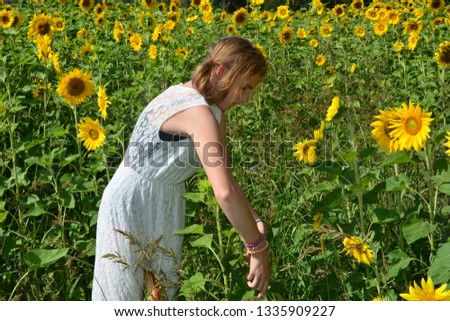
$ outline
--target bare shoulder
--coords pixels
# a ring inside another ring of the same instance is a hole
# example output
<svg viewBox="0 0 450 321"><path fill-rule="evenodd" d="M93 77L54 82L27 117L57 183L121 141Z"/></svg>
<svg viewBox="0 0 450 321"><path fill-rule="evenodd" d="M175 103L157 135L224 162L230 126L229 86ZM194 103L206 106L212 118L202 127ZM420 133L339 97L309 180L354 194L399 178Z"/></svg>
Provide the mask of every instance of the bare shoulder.
<svg viewBox="0 0 450 321"><path fill-rule="evenodd" d="M219 126L211 110L208 106L204 105L200 105L191 107L176 114L164 122L161 127L162 131L172 134L181 134L187 136L193 135L196 131L201 130L208 128L212 129Z"/></svg>

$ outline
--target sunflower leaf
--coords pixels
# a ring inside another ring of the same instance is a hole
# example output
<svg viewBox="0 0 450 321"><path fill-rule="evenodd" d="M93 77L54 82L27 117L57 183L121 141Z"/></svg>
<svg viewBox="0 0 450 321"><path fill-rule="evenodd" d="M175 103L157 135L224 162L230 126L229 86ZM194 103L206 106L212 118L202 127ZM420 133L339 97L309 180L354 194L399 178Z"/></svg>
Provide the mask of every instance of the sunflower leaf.
<svg viewBox="0 0 450 321"><path fill-rule="evenodd" d="M420 220L411 215L405 223L402 228L402 233L406 240L409 245L421 238L427 237L431 233L435 231L436 225L431 224L428 222Z"/></svg>
<svg viewBox="0 0 450 321"><path fill-rule="evenodd" d="M402 173L400 175L388 178L386 181L386 191L400 191L406 189L410 184L410 179L406 174Z"/></svg>
<svg viewBox="0 0 450 321"><path fill-rule="evenodd" d="M408 267L409 263L413 260L401 249L397 249L392 251L387 255L388 259L389 266L388 270L387 279L395 278L400 272L402 270Z"/></svg>
<svg viewBox="0 0 450 321"><path fill-rule="evenodd" d="M405 151L401 151L399 152L391 153L383 162L381 165L384 166L395 164L400 164L412 162L411 161L410 153L409 153Z"/></svg>
<svg viewBox="0 0 450 321"><path fill-rule="evenodd" d="M429 268L428 273L433 280L435 284L444 283L448 283L450 280L450 240L448 242L442 245L438 250L436 254L436 258Z"/></svg>

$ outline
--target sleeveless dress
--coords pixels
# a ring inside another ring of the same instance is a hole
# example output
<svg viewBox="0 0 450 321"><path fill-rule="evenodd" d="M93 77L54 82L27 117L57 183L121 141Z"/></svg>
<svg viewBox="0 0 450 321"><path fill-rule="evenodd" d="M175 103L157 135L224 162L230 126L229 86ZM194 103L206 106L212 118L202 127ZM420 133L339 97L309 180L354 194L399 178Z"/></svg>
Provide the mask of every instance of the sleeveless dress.
<svg viewBox="0 0 450 321"><path fill-rule="evenodd" d="M194 174L200 165L196 157L194 145L190 138L166 141L161 138L160 129L163 123L175 114L192 107L202 105L209 107L219 123L222 113L216 105L209 105L201 94L194 89L180 84L170 87L150 102L141 114L133 131L132 136L123 160L103 193L97 220L96 253L95 261L92 300L144 300L144 270L152 272L158 280L167 280L168 299L173 299L176 293L177 266L181 261L182 236L172 234L176 230L185 228L185 201L181 196L185 191L185 181Z"/></svg>

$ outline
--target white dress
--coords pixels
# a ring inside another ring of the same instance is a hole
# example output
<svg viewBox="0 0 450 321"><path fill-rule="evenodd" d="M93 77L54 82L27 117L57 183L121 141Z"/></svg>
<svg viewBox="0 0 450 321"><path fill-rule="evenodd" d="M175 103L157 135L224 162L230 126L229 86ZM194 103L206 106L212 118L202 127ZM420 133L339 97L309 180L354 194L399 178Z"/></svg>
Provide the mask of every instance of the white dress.
<svg viewBox="0 0 450 321"><path fill-rule="evenodd" d="M176 230L185 228L185 201L181 196L185 190L185 180L194 174L200 164L196 158L193 142L188 138L177 141L163 141L160 137L160 128L165 121L177 113L193 106L204 105L209 107L219 123L222 111L215 105L210 106L196 90L179 84L171 87L152 100L139 117L131 137L124 159L104 191L99 210L97 225L96 248L92 300L143 300L144 276L143 268L148 269L159 279L177 281L176 267L181 261L182 236L172 234ZM176 286L168 286L168 298L172 300L176 292ZM142 256L142 248L146 251L147 256Z"/></svg>

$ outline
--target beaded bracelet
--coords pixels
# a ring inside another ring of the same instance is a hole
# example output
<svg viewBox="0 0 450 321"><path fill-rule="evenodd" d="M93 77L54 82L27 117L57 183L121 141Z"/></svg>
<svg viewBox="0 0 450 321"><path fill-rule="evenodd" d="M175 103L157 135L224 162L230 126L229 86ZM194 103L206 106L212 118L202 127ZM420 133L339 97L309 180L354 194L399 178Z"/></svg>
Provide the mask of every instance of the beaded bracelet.
<svg viewBox="0 0 450 321"><path fill-rule="evenodd" d="M245 247L249 250L259 247L265 240L265 235L261 233L259 239L254 242L250 243L244 242Z"/></svg>
<svg viewBox="0 0 450 321"><path fill-rule="evenodd" d="M262 246L256 249L248 249L247 252L250 256L251 255L257 254L263 252L267 250L269 246L269 243L265 240L264 239Z"/></svg>

